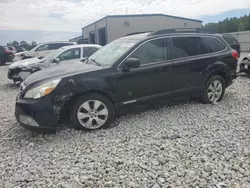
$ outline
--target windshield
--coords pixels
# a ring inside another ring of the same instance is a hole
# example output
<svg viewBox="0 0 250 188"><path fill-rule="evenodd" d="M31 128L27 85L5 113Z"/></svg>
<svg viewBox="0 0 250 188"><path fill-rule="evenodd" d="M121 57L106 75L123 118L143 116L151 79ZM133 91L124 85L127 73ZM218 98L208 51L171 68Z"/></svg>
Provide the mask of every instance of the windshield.
<svg viewBox="0 0 250 188"><path fill-rule="evenodd" d="M64 50L64 48L60 48L56 50L52 52L51 52L42 59L42 60L47 61L49 61L53 59L54 57L55 59L57 55Z"/></svg>
<svg viewBox="0 0 250 188"><path fill-rule="evenodd" d="M89 57L89 59L94 61L101 65L102 66L111 66L135 44L141 39L138 38L134 39L130 38L120 38L122 39L118 39L106 45Z"/></svg>

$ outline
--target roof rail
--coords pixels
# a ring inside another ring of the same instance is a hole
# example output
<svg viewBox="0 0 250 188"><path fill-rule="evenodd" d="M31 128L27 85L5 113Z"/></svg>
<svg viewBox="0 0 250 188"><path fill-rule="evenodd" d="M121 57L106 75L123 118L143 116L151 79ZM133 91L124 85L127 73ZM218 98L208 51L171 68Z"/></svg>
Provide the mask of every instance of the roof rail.
<svg viewBox="0 0 250 188"><path fill-rule="evenodd" d="M151 33L153 31L145 31L141 32L136 32L130 33L124 36L127 36L139 34L147 33Z"/></svg>
<svg viewBox="0 0 250 188"><path fill-rule="evenodd" d="M165 29L156 31L149 34L150 35L152 36L155 35L167 34L172 33L206 33L213 34L217 32L213 29L207 28L174 28L172 29Z"/></svg>

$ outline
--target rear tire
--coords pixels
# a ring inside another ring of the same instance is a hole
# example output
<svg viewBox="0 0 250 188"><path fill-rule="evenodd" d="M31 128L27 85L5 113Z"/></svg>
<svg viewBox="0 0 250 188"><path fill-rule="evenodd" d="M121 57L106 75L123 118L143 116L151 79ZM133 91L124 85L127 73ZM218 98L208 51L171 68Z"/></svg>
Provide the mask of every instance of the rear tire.
<svg viewBox="0 0 250 188"><path fill-rule="evenodd" d="M206 82L204 86L204 89L202 98L202 102L206 104L209 103L215 103L221 101L223 99L225 91L225 81L222 76L216 75L212 75Z"/></svg>
<svg viewBox="0 0 250 188"><path fill-rule="evenodd" d="M96 93L90 93L82 96L77 99L74 104L70 114L71 118L72 126L73 124L74 128L79 129L90 131L103 128L108 128L112 123L114 119L114 108L113 104L110 99L103 95Z"/></svg>

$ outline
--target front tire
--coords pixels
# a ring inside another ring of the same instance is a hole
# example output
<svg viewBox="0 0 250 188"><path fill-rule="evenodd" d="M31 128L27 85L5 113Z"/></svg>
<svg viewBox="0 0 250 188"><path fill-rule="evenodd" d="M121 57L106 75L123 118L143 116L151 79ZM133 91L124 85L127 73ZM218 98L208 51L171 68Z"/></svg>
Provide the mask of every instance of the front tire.
<svg viewBox="0 0 250 188"><path fill-rule="evenodd" d="M104 128L108 128L112 123L114 119L114 108L113 104L110 100L110 99L103 95L96 93L89 93L91 94L86 94L77 99L73 106L72 110L71 111L71 119L73 126L77 129L81 129L89 131Z"/></svg>
<svg viewBox="0 0 250 188"><path fill-rule="evenodd" d="M202 100L203 103L215 103L221 101L223 99L225 91L225 81L222 76L216 75L212 75L207 81L204 87L203 95Z"/></svg>

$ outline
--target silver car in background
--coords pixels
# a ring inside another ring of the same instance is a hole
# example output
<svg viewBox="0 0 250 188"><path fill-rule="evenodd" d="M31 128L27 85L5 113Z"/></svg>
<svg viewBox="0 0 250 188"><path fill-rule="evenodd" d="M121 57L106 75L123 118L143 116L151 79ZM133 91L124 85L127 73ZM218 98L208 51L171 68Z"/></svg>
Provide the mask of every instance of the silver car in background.
<svg viewBox="0 0 250 188"><path fill-rule="evenodd" d="M13 63L9 66L8 74L8 78L14 81L14 83L18 82L22 82L24 80L31 74L44 68L48 68L52 66L57 66L61 64L62 63L72 63L72 60L80 60L90 56L91 55L101 48L103 46L92 44L83 44L79 45L75 45L65 46L54 51L50 53L43 58L41 59L37 57L21 60L17 61Z"/></svg>

